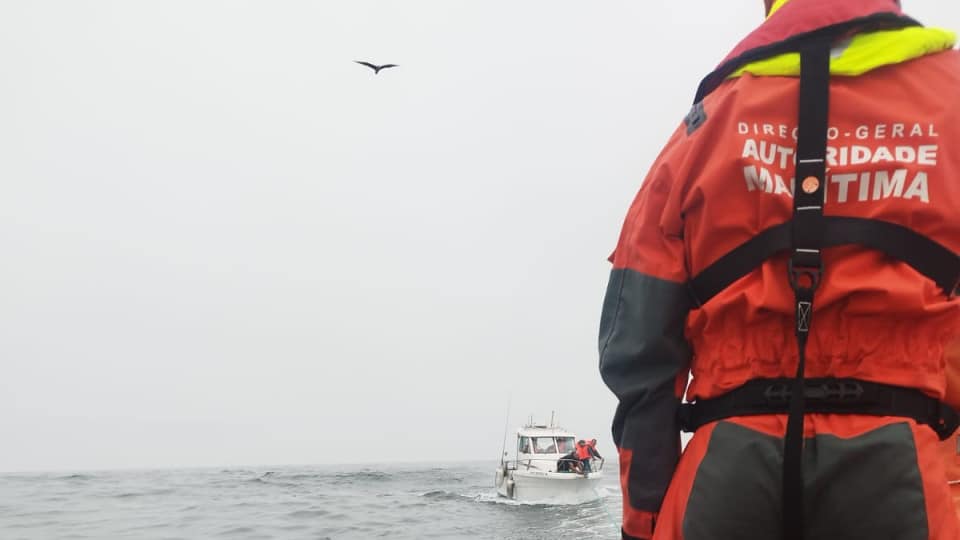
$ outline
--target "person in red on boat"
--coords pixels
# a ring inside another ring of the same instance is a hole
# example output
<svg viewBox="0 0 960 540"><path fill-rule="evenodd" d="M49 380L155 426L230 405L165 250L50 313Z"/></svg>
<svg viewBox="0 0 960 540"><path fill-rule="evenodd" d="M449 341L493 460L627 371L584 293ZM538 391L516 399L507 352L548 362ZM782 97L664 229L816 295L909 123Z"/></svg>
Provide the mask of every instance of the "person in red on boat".
<svg viewBox="0 0 960 540"><path fill-rule="evenodd" d="M591 463L590 465L591 455L587 443L583 440L578 440L576 451L577 458L580 462L581 466L581 471L586 474L591 472Z"/></svg>
<svg viewBox="0 0 960 540"><path fill-rule="evenodd" d="M591 457L591 458L602 459L602 457L596 449L597 439L592 439L587 442L588 451Z"/></svg>
<svg viewBox="0 0 960 540"><path fill-rule="evenodd" d="M600 373L619 402L613 421L623 496L623 539L884 538L958 539L960 535L940 446L956 426L957 416L946 404L946 347L960 337L960 302L955 298L960 261L960 57L953 32L918 25L894 0L768 0L766 21L740 43L700 85L692 108L652 166L628 212L616 247L600 325ZM681 455L680 429L694 433Z"/></svg>

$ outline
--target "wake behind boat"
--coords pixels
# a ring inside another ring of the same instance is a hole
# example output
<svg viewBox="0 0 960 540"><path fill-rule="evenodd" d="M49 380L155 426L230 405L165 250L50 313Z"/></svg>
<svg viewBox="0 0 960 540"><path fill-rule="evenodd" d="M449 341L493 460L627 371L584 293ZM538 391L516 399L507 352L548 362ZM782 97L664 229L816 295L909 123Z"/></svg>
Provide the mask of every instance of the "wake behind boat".
<svg viewBox="0 0 960 540"><path fill-rule="evenodd" d="M598 489L603 477L603 459L590 459L590 472L584 471L580 460L576 458L577 439L575 435L557 426L536 425L529 423L517 431L515 460L505 460L508 452L504 452L495 476L495 486L500 496L523 502L551 504L577 504L602 498Z"/></svg>

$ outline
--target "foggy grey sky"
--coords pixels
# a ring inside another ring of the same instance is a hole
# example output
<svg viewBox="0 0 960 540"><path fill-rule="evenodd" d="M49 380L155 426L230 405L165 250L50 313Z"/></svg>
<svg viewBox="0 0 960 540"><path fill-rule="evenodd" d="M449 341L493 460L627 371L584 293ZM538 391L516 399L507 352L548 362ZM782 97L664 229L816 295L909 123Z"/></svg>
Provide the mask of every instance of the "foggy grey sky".
<svg viewBox="0 0 960 540"><path fill-rule="evenodd" d="M507 397L512 394L511 431L531 413L544 420L556 409L561 425L601 440L601 453L614 455L608 430L615 403L597 373L596 335L609 263L624 214L658 150L689 108L697 83L762 17L761 0L637 1L498 0L140 1L0 1L0 254L0 471L210 465L496 459L502 443ZM960 6L940 0L908 0L905 9L926 24L960 30ZM353 59L401 65L377 76Z"/></svg>

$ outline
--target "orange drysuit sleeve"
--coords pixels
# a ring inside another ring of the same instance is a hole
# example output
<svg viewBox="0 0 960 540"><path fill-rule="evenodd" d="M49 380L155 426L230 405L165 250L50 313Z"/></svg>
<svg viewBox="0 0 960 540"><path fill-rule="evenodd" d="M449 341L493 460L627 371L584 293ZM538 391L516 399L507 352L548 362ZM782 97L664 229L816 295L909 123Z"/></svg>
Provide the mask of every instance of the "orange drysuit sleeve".
<svg viewBox="0 0 960 540"><path fill-rule="evenodd" d="M613 265L603 306L599 343L601 376L619 400L613 423L613 437L619 453L621 486L623 494L623 538L650 538L659 509L680 455L680 429L677 420L677 409L687 380L691 350L684 337L684 325L691 303L687 293L680 191L674 179L674 165L683 158L685 132L681 127L675 134L653 166L628 212L613 259Z"/></svg>

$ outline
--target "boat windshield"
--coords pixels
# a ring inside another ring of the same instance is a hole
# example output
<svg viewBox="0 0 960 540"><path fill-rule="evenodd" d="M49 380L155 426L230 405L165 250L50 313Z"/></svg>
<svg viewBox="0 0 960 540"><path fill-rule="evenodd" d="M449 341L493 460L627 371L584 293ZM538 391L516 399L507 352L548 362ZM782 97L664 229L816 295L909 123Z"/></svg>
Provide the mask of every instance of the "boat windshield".
<svg viewBox="0 0 960 540"><path fill-rule="evenodd" d="M557 452L563 454L567 454L575 449L574 437L557 437Z"/></svg>
<svg viewBox="0 0 960 540"><path fill-rule="evenodd" d="M527 454L531 453L530 442L530 437L520 437L519 442L518 451L521 453Z"/></svg>
<svg viewBox="0 0 960 540"><path fill-rule="evenodd" d="M557 453L557 448L555 440L553 437L533 437L534 447L534 452L540 454L553 454Z"/></svg>

